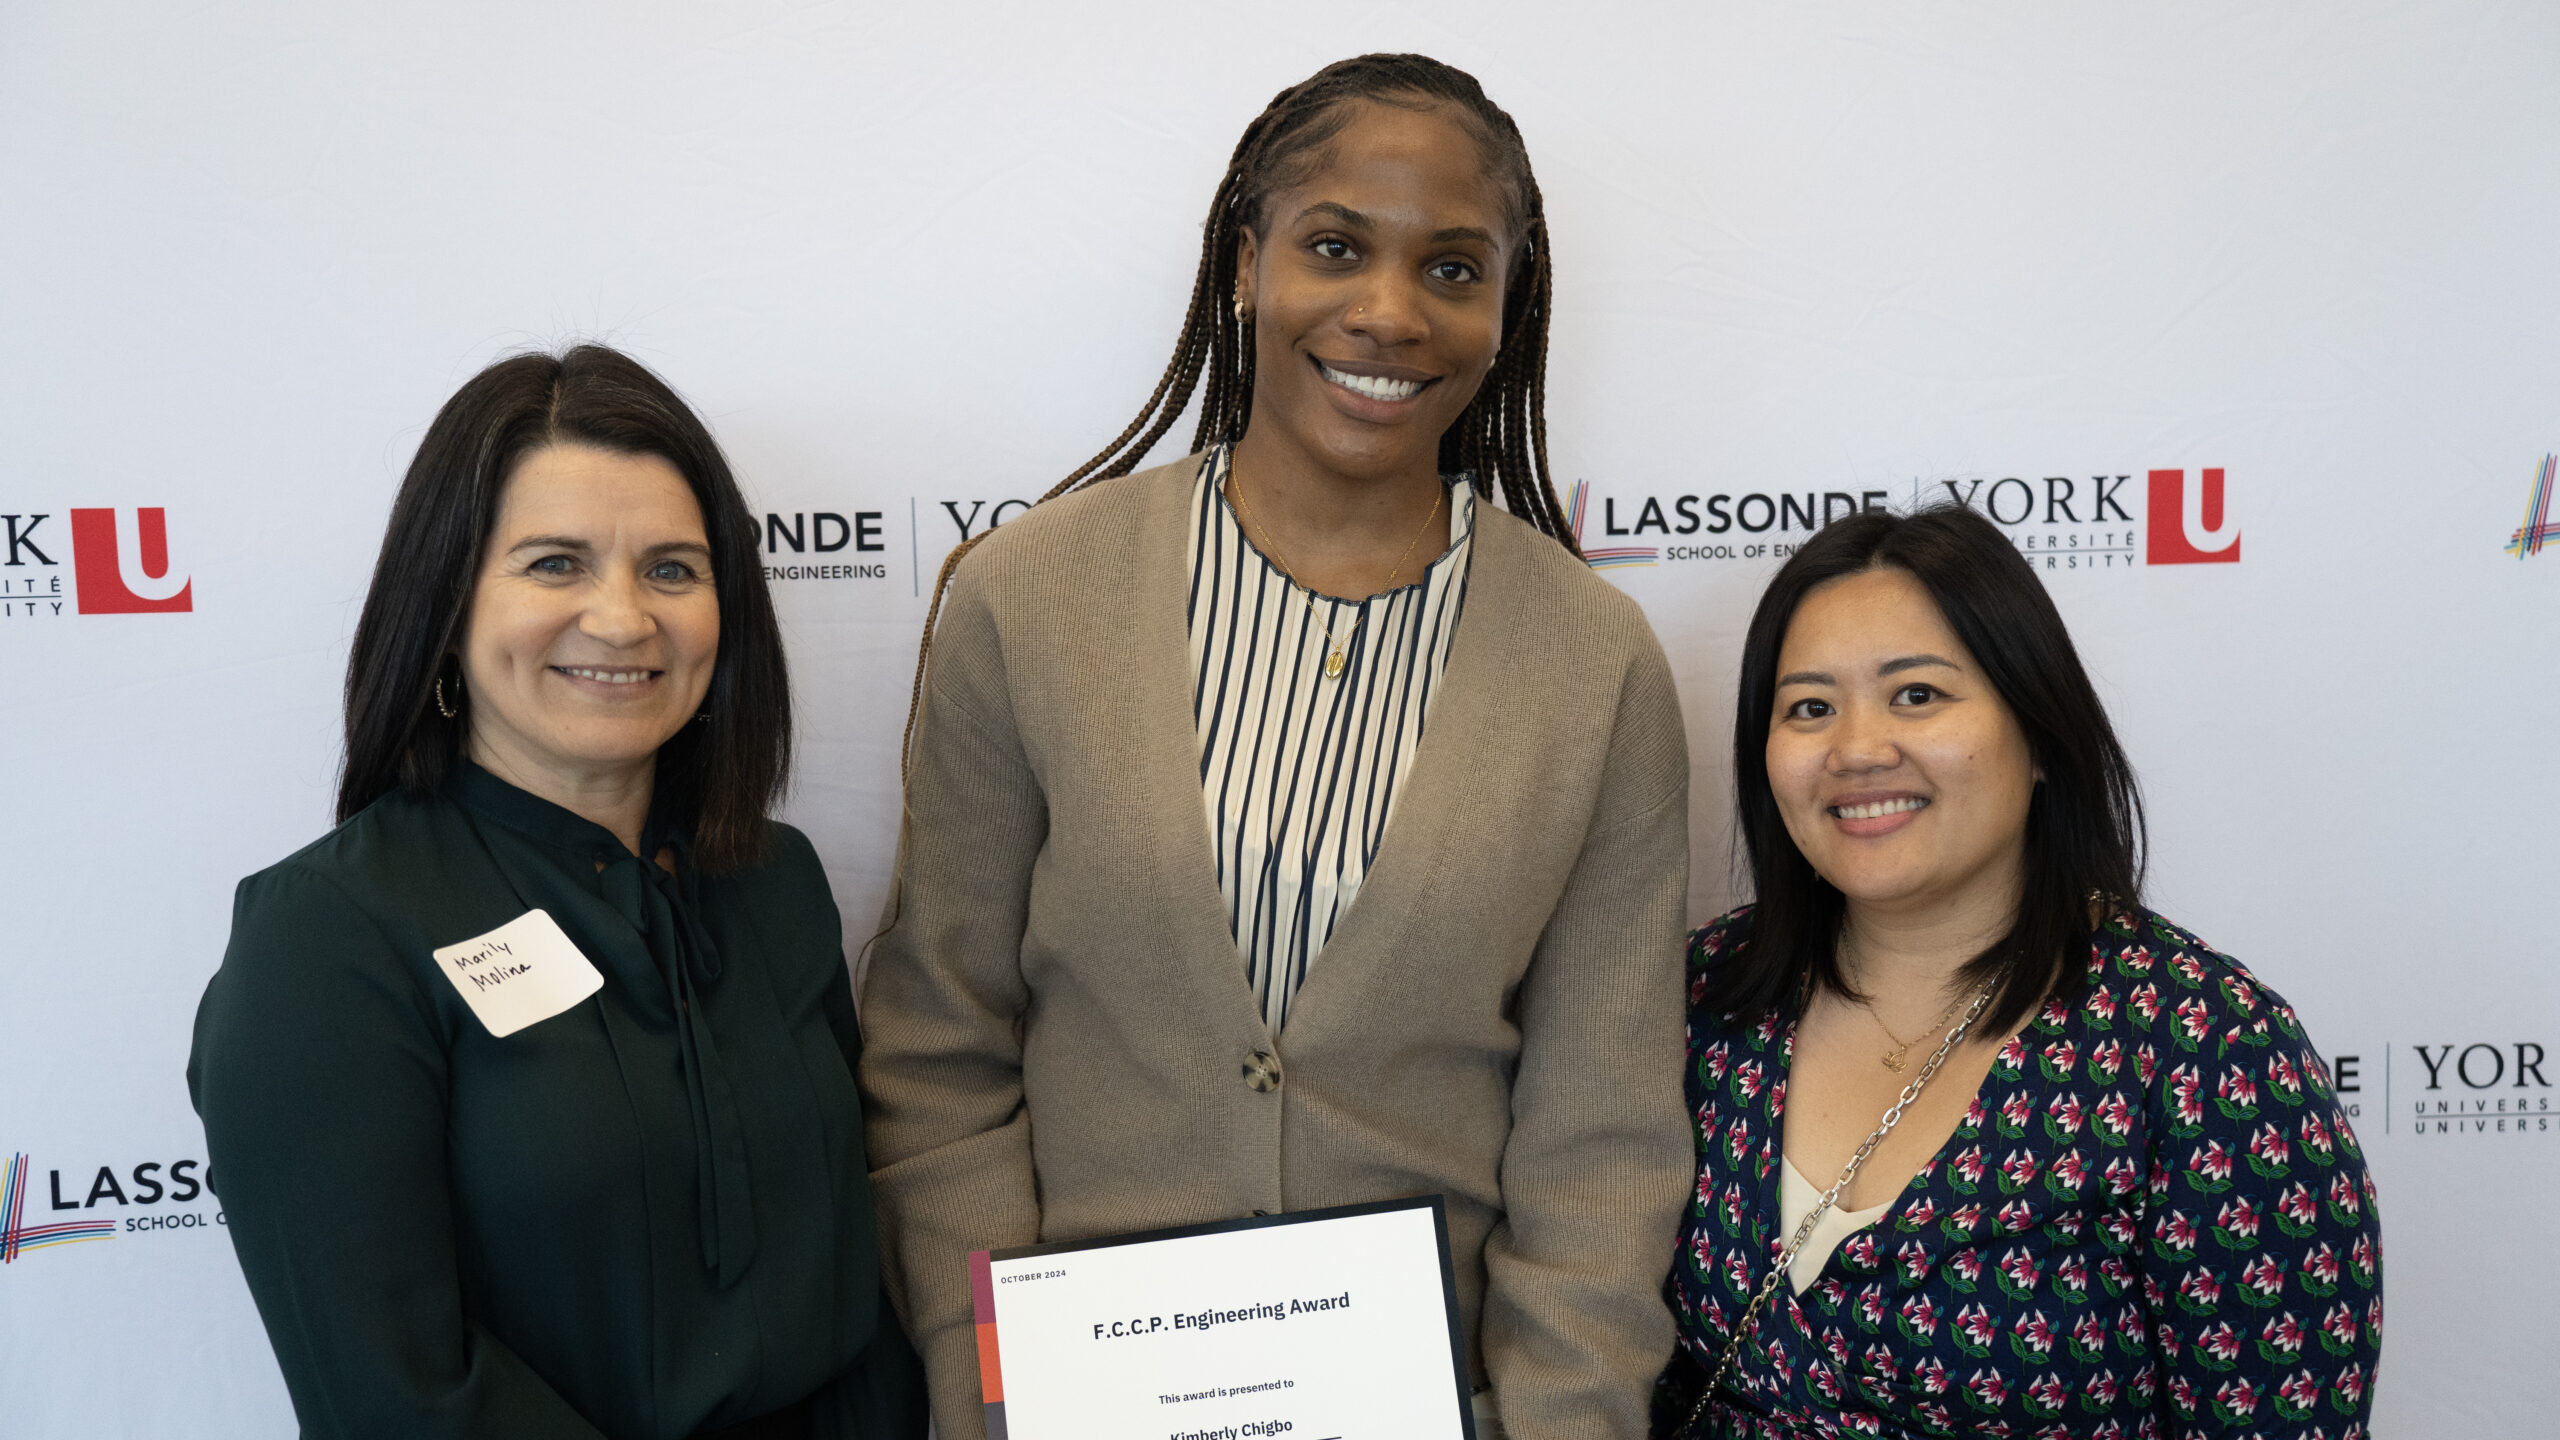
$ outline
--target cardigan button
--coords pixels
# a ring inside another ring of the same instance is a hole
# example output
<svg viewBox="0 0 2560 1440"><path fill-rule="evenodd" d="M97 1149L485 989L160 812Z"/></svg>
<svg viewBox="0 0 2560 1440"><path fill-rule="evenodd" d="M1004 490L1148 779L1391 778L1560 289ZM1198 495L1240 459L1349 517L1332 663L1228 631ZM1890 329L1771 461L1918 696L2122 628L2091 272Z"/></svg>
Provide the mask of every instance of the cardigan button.
<svg viewBox="0 0 2560 1440"><path fill-rule="evenodd" d="M1242 1074L1249 1088L1260 1093L1270 1093L1279 1089L1282 1082L1281 1068L1276 1057L1268 1051L1256 1050L1249 1055L1242 1066Z"/></svg>

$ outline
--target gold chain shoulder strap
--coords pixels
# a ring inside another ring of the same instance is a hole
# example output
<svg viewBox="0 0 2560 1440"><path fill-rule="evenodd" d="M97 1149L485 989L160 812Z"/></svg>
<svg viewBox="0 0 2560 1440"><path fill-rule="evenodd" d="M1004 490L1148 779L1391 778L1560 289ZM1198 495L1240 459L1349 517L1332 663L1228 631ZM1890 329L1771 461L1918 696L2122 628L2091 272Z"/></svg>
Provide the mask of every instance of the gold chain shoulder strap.
<svg viewBox="0 0 2560 1440"><path fill-rule="evenodd" d="M1851 1156L1838 1177L1796 1229L1736 1325L1717 1366L1681 1431L1685 1435L1693 1430L1732 1369L1756 1319L1819 1222L1851 1184L1861 1167L1897 1124L1981 1014L1994 989L1986 986L1884 1115L1880 1123Z"/></svg>

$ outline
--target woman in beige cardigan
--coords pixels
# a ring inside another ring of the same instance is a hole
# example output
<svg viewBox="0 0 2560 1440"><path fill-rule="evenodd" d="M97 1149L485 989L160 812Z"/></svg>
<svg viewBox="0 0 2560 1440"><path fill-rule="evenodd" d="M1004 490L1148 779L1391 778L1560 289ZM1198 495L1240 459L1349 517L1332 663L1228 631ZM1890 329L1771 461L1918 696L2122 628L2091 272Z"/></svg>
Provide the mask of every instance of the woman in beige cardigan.
<svg viewBox="0 0 2560 1440"><path fill-rule="evenodd" d="M1213 204L1192 311L1165 383L1119 443L947 569L912 731L901 877L865 983L863 1082L893 1289L925 1354L943 1440L984 1433L966 1257L969 1251L1432 1193L1443 1195L1482 1436L1642 1437L1651 1388L1673 1344L1662 1270L1693 1170L1679 1085L1687 763L1672 677L1640 611L1580 562L1545 473L1541 396L1550 280L1539 198L1516 127L1465 74L1418 56L1347 60L1282 93L1247 132ZM1200 455L1132 475L1206 369Z"/></svg>

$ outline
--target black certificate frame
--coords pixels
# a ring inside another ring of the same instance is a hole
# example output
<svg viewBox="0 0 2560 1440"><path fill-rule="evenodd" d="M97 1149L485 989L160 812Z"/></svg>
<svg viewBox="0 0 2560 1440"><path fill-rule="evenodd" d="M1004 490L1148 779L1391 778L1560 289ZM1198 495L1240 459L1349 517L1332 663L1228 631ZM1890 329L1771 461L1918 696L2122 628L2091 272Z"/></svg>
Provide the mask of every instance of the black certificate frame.
<svg viewBox="0 0 2560 1440"><path fill-rule="evenodd" d="M1455 1294L1453 1261L1443 1193L1264 1215L1086 1239L997 1248L985 1252L990 1262L1020 1259L1415 1210L1429 1210L1432 1222L1452 1369L1454 1394L1462 1440L1478 1440L1473 1421L1473 1391Z"/></svg>

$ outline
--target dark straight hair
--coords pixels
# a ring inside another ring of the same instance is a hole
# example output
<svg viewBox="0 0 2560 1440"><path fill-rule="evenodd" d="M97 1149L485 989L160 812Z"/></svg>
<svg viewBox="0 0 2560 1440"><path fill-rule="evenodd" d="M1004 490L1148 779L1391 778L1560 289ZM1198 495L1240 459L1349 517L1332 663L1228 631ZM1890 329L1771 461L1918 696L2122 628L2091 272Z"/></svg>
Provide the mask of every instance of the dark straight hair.
<svg viewBox="0 0 2560 1440"><path fill-rule="evenodd" d="M685 478L704 516L719 610L718 651L700 723L688 723L657 752L657 791L706 870L734 868L758 857L769 813L787 778L793 734L788 679L779 627L763 575L759 528L710 432L671 387L641 364L610 348L586 343L559 354L520 354L492 364L461 387L431 422L397 494L351 648L345 685L345 755L336 810L341 823L393 789L418 797L438 792L460 768L471 703L447 675L447 703L459 700L456 719L441 714L434 691L464 624L505 484L524 457L551 444L576 444L667 461Z"/></svg>
<svg viewBox="0 0 2560 1440"><path fill-rule="evenodd" d="M1551 481L1543 406L1552 292L1551 255L1541 196L1519 127L1469 73L1425 55L1374 53L1335 62L1278 93L1241 136L1212 198L1186 315L1169 363L1139 413L1107 446L1040 497L1043 502L1083 486L1129 474L1175 424L1206 380L1192 449L1240 441L1250 419L1255 376L1253 321L1236 313L1239 247L1246 232L1261 234L1271 196L1309 178L1327 146L1351 122L1353 102L1372 102L1416 111L1445 110L1477 140L1485 172L1501 186L1515 249L1505 282L1499 351L1473 399L1439 439L1438 469L1468 476L1476 489L1578 556L1579 546ZM944 559L928 610L901 754L903 770L912 740L934 628L952 573L987 531L965 540Z"/></svg>
<svg viewBox="0 0 2560 1440"><path fill-rule="evenodd" d="M1982 1022L1989 1033L2006 1033L2049 997L2077 1002L2087 983L2085 960L2100 904L2136 904L2142 879L2145 824L2134 773L2056 608L2029 563L1994 525L1971 509L1944 505L1905 515L1869 510L1824 527L1781 568L1759 602L1745 637L1734 733L1736 821L1757 897L1749 939L1733 962L1709 974L1706 1004L1733 1023L1750 1023L1793 1006L1808 982L1854 997L1836 957L1846 898L1811 867L1785 827L1765 763L1782 648L1794 614L1809 593L1832 580L1878 568L1901 569L1919 582L2015 717L2043 776L2030 798L2024 841L2024 887L2012 928L1972 960L1964 973L1969 984L1998 986Z"/></svg>

